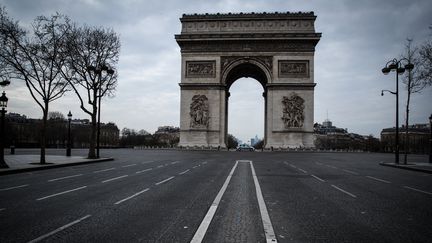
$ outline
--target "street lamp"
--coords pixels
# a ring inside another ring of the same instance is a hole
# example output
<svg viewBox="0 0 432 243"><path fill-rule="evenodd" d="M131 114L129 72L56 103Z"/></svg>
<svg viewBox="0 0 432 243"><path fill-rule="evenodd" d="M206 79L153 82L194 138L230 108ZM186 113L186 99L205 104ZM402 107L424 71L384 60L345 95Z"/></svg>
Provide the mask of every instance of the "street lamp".
<svg viewBox="0 0 432 243"><path fill-rule="evenodd" d="M429 163L432 163L432 113L429 118L430 126L430 143L429 158Z"/></svg>
<svg viewBox="0 0 432 243"><path fill-rule="evenodd" d="M0 168L9 168L4 159L4 154L5 134L5 128L4 130L5 122L5 115L7 111L6 110L8 99L6 96L5 92L3 90L3 93L1 97L0 97L1 117L1 125L0 133L1 131L0 148Z"/></svg>
<svg viewBox="0 0 432 243"><path fill-rule="evenodd" d="M96 157L100 159L100 115L101 109L102 89L102 82L101 84L102 79L102 75L104 72L107 78L107 76L111 76L114 74L114 70L108 67L108 66L104 64L96 67L94 66L88 66L87 69L89 72L93 72L96 77L98 84L98 93L99 91L98 98L98 111L97 109L98 114L97 129L96 148L97 152Z"/></svg>
<svg viewBox="0 0 432 243"><path fill-rule="evenodd" d="M70 110L67 116L68 118L68 136L67 145L66 156L71 156L71 126L72 114Z"/></svg>
<svg viewBox="0 0 432 243"><path fill-rule="evenodd" d="M384 95L384 91L390 92L392 94L396 95L396 121L395 142L395 164L399 164L399 90L398 77L399 75L404 73L405 71L406 70L411 71L414 67L414 66L408 59L404 58L400 59L401 60L394 59L386 63L385 67L383 68L382 69L383 74L386 75L390 73L390 71L396 71L396 91L394 92L387 90L382 90L381 96L382 95L383 96ZM402 61L404 61L408 62L406 65L402 66Z"/></svg>

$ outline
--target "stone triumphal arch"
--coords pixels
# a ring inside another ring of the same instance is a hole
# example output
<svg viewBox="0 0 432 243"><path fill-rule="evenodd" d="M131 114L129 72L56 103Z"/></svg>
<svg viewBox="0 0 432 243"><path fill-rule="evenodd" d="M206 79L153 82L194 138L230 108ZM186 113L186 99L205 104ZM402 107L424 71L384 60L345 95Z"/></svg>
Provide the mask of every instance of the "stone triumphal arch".
<svg viewBox="0 0 432 243"><path fill-rule="evenodd" d="M265 103L265 148L281 148L313 147L314 95L314 51L322 33L315 33L314 22L316 18L313 12L304 12L292 13L258 13L183 15L180 19L182 26L181 34L174 36L181 49L181 70L180 141L179 146L188 147L218 147L225 148L227 143L227 131L229 88L238 78L251 77L263 84Z"/></svg>

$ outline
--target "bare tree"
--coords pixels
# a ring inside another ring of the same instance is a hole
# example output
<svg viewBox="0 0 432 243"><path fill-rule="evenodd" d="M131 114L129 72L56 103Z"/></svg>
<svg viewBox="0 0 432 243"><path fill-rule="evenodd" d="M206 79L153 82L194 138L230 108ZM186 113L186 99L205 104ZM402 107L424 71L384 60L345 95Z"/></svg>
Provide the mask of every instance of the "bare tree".
<svg viewBox="0 0 432 243"><path fill-rule="evenodd" d="M414 68L412 70L405 73L402 82L405 84L407 92L406 110L405 125L405 148L404 163L407 164L407 159L409 147L409 110L411 98L411 94L419 93L427 87L432 85L432 42L428 39L420 48L412 46L412 39L407 39L407 42L405 46L405 52L402 56L407 59L410 63L414 64Z"/></svg>
<svg viewBox="0 0 432 243"><path fill-rule="evenodd" d="M24 81L33 99L41 109L43 114L43 120L41 130L41 144L40 163L45 164L46 130L47 120L50 103L60 98L67 90L68 84L61 75L58 65L64 63L60 50L64 45L64 38L67 28L69 20L68 18L58 13L50 17L40 16L35 19L32 25L31 34L19 26L19 23L11 19L7 14L3 7L0 11L0 61L7 66L11 74L11 78Z"/></svg>
<svg viewBox="0 0 432 243"><path fill-rule="evenodd" d="M423 82L425 86L431 86L432 84L432 25L428 28L431 30L431 34L429 35L429 39L427 39L420 47L419 54L420 64L421 64L420 79L424 81Z"/></svg>
<svg viewBox="0 0 432 243"><path fill-rule="evenodd" d="M91 127L90 146L88 156L90 158L96 158L95 150L97 123L97 115L100 108L100 101L104 96L113 96L117 83L117 77L116 66L119 60L120 44L119 36L111 29L85 26L81 27L73 25L68 34L66 47L64 53L67 57L67 61L62 70L63 77L70 83L80 101L80 108L91 117Z"/></svg>

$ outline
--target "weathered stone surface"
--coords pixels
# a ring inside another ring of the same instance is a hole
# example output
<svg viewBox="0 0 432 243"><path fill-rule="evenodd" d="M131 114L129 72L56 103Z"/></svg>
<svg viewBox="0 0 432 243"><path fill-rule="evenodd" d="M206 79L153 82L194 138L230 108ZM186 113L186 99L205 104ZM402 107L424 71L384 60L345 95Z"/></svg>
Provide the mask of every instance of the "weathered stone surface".
<svg viewBox="0 0 432 243"><path fill-rule="evenodd" d="M265 148L313 147L314 73L314 50L322 34L315 32L314 23L316 16L312 13L258 13L183 15L181 19L182 25L181 34L174 36L180 47L182 56L181 91L180 146L199 147L226 147L227 131L229 89L233 82L242 77L252 77L263 85L265 102Z"/></svg>

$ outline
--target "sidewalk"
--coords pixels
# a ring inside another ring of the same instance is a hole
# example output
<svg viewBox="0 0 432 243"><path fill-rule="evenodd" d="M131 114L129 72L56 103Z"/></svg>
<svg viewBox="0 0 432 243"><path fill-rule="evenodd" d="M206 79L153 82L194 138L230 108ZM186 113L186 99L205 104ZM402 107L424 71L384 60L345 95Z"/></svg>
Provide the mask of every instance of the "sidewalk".
<svg viewBox="0 0 432 243"><path fill-rule="evenodd" d="M381 162L380 165L385 166L387 166L402 169L416 171L432 174L432 163L413 163L403 164L387 163Z"/></svg>
<svg viewBox="0 0 432 243"><path fill-rule="evenodd" d="M40 159L40 155L36 154L37 155L5 155L5 160L9 168L6 169L0 168L0 175L18 173L31 171L62 167L92 163L108 161L115 160L112 158L88 159L84 157L78 156L69 156L71 157L56 155L46 155L46 161L47 163L43 165L39 164Z"/></svg>

